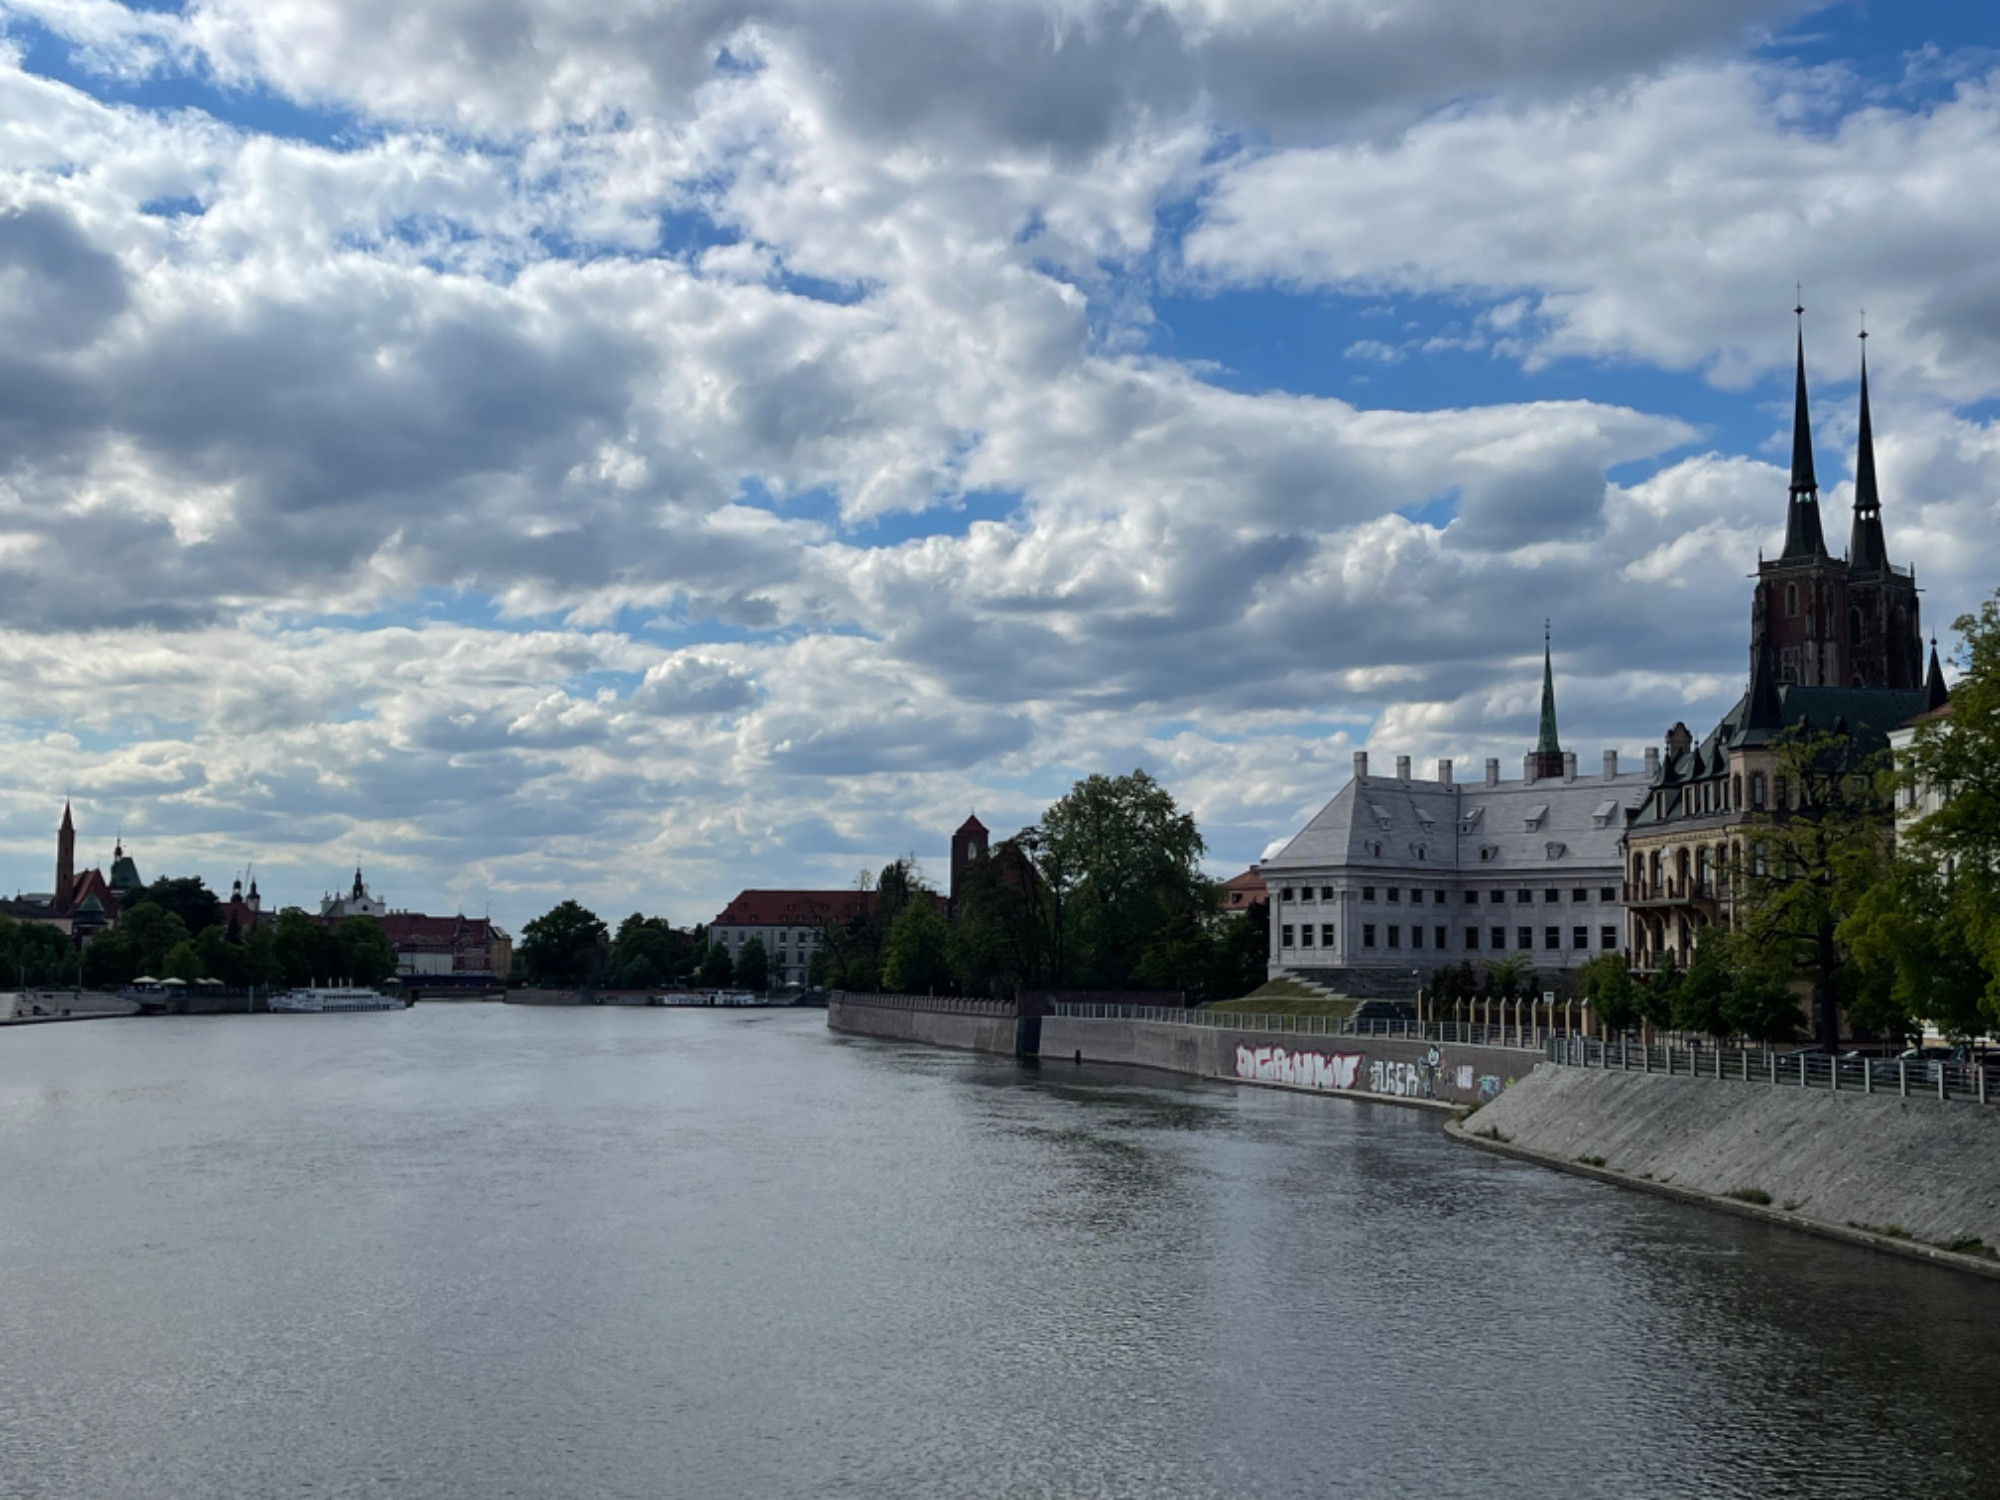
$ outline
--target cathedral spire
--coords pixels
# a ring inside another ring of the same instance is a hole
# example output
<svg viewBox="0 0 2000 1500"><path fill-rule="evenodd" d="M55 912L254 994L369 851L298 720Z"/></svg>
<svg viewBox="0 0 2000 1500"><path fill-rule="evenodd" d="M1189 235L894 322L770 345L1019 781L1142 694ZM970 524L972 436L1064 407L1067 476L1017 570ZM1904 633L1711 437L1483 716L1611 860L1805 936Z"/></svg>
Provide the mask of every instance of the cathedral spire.
<svg viewBox="0 0 2000 1500"><path fill-rule="evenodd" d="M1799 321L1797 351L1793 449L1786 536L1782 560L1805 559L1827 556L1818 508L1817 485L1814 470L1803 345L1802 304L1794 308Z"/></svg>
<svg viewBox="0 0 2000 1500"><path fill-rule="evenodd" d="M1545 620L1545 652L1538 741L1535 752L1536 778L1562 777L1565 772L1565 759L1559 743L1553 681L1549 624Z"/></svg>
<svg viewBox="0 0 2000 1500"><path fill-rule="evenodd" d="M1858 335L1863 342L1859 402L1859 430L1853 522L1849 553L1850 567L1857 571L1881 572L1887 567L1886 544L1882 527L1874 451L1865 352L1866 328Z"/></svg>
<svg viewBox="0 0 2000 1500"><path fill-rule="evenodd" d="M1945 706L1949 700L1949 691L1944 680L1935 639L1933 639L1925 685L1926 712L1933 712Z"/></svg>

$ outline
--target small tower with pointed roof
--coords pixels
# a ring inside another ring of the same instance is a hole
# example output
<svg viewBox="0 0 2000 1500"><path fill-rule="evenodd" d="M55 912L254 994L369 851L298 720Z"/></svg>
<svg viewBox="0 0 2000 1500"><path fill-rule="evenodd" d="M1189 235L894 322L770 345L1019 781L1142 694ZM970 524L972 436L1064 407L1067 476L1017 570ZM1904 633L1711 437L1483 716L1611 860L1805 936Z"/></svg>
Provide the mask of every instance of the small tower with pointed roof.
<svg viewBox="0 0 2000 1500"><path fill-rule="evenodd" d="M1533 758L1534 779L1562 778L1565 773L1565 756L1559 742L1553 682L1550 628L1545 621L1545 650L1538 741Z"/></svg>

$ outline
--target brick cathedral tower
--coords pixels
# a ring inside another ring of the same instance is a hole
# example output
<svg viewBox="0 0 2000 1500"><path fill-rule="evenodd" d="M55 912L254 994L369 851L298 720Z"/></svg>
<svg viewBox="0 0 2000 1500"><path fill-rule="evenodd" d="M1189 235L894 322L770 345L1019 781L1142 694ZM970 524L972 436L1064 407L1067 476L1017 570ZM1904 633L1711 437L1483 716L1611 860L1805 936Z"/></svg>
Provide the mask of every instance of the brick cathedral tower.
<svg viewBox="0 0 2000 1500"><path fill-rule="evenodd" d="M1923 687L1919 608L1913 570L1898 569L1887 560L1875 467L1864 350L1854 513L1848 556L1837 560L1826 552L1813 459L1801 321L1797 346L1793 450L1785 543L1778 559L1760 559L1753 603L1750 649L1753 668L1761 651L1770 650L1781 683L1811 686L1913 688Z"/></svg>
<svg viewBox="0 0 2000 1500"><path fill-rule="evenodd" d="M965 872L972 859L988 854L989 832L974 815L969 817L952 836L950 848L950 870L949 903L951 910L956 911Z"/></svg>
<svg viewBox="0 0 2000 1500"><path fill-rule="evenodd" d="M64 814L59 828L55 888L53 895L53 908L58 913L67 912L75 884L75 831L70 804L66 801Z"/></svg>

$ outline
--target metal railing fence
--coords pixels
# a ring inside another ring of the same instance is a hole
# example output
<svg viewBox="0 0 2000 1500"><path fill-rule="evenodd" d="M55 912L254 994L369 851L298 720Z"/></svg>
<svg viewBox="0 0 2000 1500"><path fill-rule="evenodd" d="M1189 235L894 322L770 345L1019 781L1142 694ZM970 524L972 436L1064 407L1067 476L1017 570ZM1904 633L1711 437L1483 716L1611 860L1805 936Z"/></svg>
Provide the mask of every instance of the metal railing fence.
<svg viewBox="0 0 2000 1500"><path fill-rule="evenodd" d="M1929 1058L1879 1058L1709 1046L1597 1040L1578 1036L1549 1038L1545 1049L1547 1060L1561 1065L1826 1090L1834 1092L1973 1100L1983 1104L2000 1100L2000 1064L1963 1063Z"/></svg>
<svg viewBox="0 0 2000 1500"><path fill-rule="evenodd" d="M1193 1009L1182 1010L1104 1003L1057 1002L1052 1009L1054 1016L1096 1020L1138 1020L1218 1030L1332 1037L1377 1037L1538 1051L1551 1039L1547 1026L1414 1021L1394 1018L1361 1018L1312 1015L1246 1013Z"/></svg>
<svg viewBox="0 0 2000 1500"><path fill-rule="evenodd" d="M914 1011L1010 1018L1020 1015L1020 1006L1011 1000L887 993L866 993L835 990L831 998L835 1003Z"/></svg>

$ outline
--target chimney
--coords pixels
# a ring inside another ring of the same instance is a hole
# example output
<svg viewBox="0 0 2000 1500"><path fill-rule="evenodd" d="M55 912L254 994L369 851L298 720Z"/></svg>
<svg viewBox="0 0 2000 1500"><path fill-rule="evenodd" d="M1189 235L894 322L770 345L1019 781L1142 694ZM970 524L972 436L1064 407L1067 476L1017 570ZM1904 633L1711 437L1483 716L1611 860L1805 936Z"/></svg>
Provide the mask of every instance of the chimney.
<svg viewBox="0 0 2000 1500"><path fill-rule="evenodd" d="M1410 780L1411 758L1407 755L1398 755L1396 759L1396 775L1399 780L1406 781Z"/></svg>
<svg viewBox="0 0 2000 1500"><path fill-rule="evenodd" d="M1657 780L1660 769L1660 755L1659 748L1655 746L1648 746L1644 753L1645 772L1649 780Z"/></svg>
<svg viewBox="0 0 2000 1500"><path fill-rule="evenodd" d="M1485 781L1487 786L1495 786L1499 784L1500 776L1500 763L1498 757L1488 757L1485 761Z"/></svg>
<svg viewBox="0 0 2000 1500"><path fill-rule="evenodd" d="M1369 757L1367 751L1361 751L1353 753L1353 774L1356 781L1362 781L1367 778Z"/></svg>
<svg viewBox="0 0 2000 1500"><path fill-rule="evenodd" d="M1439 759L1438 764L1438 780L1441 785L1449 786L1453 784L1453 762L1449 759Z"/></svg>
<svg viewBox="0 0 2000 1500"><path fill-rule="evenodd" d="M1524 757L1524 783L1532 783L1536 781L1536 756L1531 753Z"/></svg>
<svg viewBox="0 0 2000 1500"><path fill-rule="evenodd" d="M1618 750L1612 749L1603 752L1603 778L1607 781L1614 780L1618 774Z"/></svg>
<svg viewBox="0 0 2000 1500"><path fill-rule="evenodd" d="M1577 776L1578 762L1577 754L1573 752L1566 752L1564 756L1564 782L1574 782Z"/></svg>

